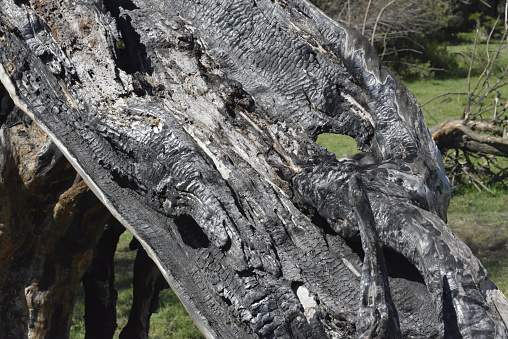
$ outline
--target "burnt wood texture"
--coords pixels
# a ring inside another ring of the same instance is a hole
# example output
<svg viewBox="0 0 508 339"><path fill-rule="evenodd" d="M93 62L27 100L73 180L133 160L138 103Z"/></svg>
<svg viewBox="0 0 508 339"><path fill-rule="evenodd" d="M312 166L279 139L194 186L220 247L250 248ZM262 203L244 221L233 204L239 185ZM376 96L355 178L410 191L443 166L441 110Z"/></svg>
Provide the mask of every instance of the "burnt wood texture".
<svg viewBox="0 0 508 339"><path fill-rule="evenodd" d="M208 338L507 338L508 304L469 249L445 225L450 188L441 161L414 97L378 59L373 48L360 34L334 22L306 1L298 0L171 0L44 0L1 0L0 5L0 78L7 105L1 117L26 114L37 124L17 124L41 130L64 155L102 203L138 239L202 331ZM0 242L24 232L16 219L10 219L16 194L7 190L7 136L15 127L2 122L2 213ZM30 330L32 315L20 306L17 313L9 313L4 306L21 300L26 279L0 281L17 293L9 296L2 289L0 329L12 324L20 334ZM314 141L324 131L352 136L364 154L363 159L338 159ZM17 279L23 275L24 260L0 269ZM13 258L36 254L13 247L8 255ZM62 259L56 254L47 260L48 267ZM48 187L46 193L64 192L64 187ZM32 149L33 159L43 156ZM94 232L95 245L101 232Z"/></svg>

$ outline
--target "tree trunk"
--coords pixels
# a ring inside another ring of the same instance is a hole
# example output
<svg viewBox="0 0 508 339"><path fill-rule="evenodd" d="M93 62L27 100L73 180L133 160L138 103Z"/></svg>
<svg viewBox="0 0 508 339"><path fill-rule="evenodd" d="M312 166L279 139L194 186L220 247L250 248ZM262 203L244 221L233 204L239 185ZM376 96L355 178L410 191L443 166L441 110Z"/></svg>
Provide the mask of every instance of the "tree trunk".
<svg viewBox="0 0 508 339"><path fill-rule="evenodd" d="M450 189L437 151L414 98L379 61L369 43L357 33L339 25L303 0L169 1L26 1L3 0L0 4L0 80L18 108L34 120L54 142L111 213L136 236L205 335L210 338L303 337L360 338L507 337L507 300L490 282L484 269L468 248L447 229L445 222ZM323 131L354 136L359 147L373 159L370 165L338 160L314 141ZM26 323L27 315L21 311L0 321Z"/></svg>
<svg viewBox="0 0 508 339"><path fill-rule="evenodd" d="M94 250L93 259L82 280L85 295L84 300L85 312L84 317L86 334L84 339L112 339L117 327L116 316L116 312L117 292L114 285L115 278L114 269L114 258L120 236L126 230L117 220L111 217L107 224L101 237Z"/></svg>
<svg viewBox="0 0 508 339"><path fill-rule="evenodd" d="M0 127L0 277L0 331L2 338L63 338L68 336L78 285L92 257L93 249L101 234L105 223L110 214L90 190L51 140L36 124L26 120L14 106L1 84L0 95L2 123Z"/></svg>

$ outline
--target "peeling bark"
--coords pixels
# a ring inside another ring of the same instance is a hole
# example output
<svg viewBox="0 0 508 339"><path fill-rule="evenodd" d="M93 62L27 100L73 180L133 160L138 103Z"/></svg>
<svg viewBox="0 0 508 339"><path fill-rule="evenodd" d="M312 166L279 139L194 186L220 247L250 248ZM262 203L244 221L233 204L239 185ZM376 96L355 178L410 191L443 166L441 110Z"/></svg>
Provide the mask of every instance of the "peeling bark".
<svg viewBox="0 0 508 339"><path fill-rule="evenodd" d="M374 50L361 35L332 21L306 1L153 1L149 0L69 2L65 0L22 2L0 1L0 80L18 108L35 121L63 153L100 200L118 220L136 236L207 338L305 337L403 337L424 338L459 336L466 338L507 338L506 322L499 311L507 303L488 278L484 268L467 247L448 230L445 223L450 188L439 155L414 98L376 56ZM339 160L314 142L323 131L351 135L372 160L370 165ZM19 319L28 318L20 310Z"/></svg>

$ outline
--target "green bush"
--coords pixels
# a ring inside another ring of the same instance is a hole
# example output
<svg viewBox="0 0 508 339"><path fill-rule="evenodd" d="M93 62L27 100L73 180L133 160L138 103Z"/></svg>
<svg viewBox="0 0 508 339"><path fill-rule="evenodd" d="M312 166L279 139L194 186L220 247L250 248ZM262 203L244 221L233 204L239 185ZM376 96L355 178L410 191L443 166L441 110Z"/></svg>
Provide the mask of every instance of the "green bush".
<svg viewBox="0 0 508 339"><path fill-rule="evenodd" d="M456 75L459 70L458 64L456 58L449 52L447 43L429 37L425 35L417 35L407 39L401 39L398 45L399 52L390 54L389 56L384 57L384 60L395 73L404 80L429 79L436 77L442 78Z"/></svg>

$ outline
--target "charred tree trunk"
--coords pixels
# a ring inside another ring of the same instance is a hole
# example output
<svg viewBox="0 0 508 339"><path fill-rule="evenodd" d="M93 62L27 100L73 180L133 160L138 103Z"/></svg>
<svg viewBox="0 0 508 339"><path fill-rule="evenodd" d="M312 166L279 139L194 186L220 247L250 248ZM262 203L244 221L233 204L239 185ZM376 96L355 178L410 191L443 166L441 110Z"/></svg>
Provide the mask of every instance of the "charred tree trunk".
<svg viewBox="0 0 508 339"><path fill-rule="evenodd" d="M379 61L369 43L357 33L335 23L304 0L214 1L165 0L103 1L26 1L4 0L0 2L0 80L18 108L34 120L53 141L112 214L137 237L205 335L211 338L301 337L414 338L451 337L478 338L507 337L507 301L490 281L484 269L468 248L449 231L445 224L449 187L440 158L414 98ZM354 136L359 147L373 159L369 165L338 160L314 141L323 131ZM23 308L1 320L26 325L29 316ZM14 277L19 277L25 264L14 267ZM23 281L9 282L10 286L21 286ZM25 254L13 251L13 258Z"/></svg>
<svg viewBox="0 0 508 339"><path fill-rule="evenodd" d="M0 332L2 338L60 338L68 336L78 285L91 259L94 247L110 214L90 190L48 136L34 123L26 119L10 100L4 88L0 84L0 100L2 104L0 134L0 277Z"/></svg>
<svg viewBox="0 0 508 339"><path fill-rule="evenodd" d="M114 270L114 257L118 242L121 235L125 229L115 218L111 217L107 224L101 237L94 251L93 259L82 279L83 286L85 294L85 339L112 339L117 326L116 317L116 310L117 292L114 286L115 277Z"/></svg>
<svg viewBox="0 0 508 339"><path fill-rule="evenodd" d="M168 286L163 277L159 269L153 261L135 238L130 245L131 249L137 249L137 252L134 264L133 281L133 301L129 316L128 322L122 330L119 336L120 339L148 339L150 320L151 315L155 312L158 307L158 300L160 292Z"/></svg>

